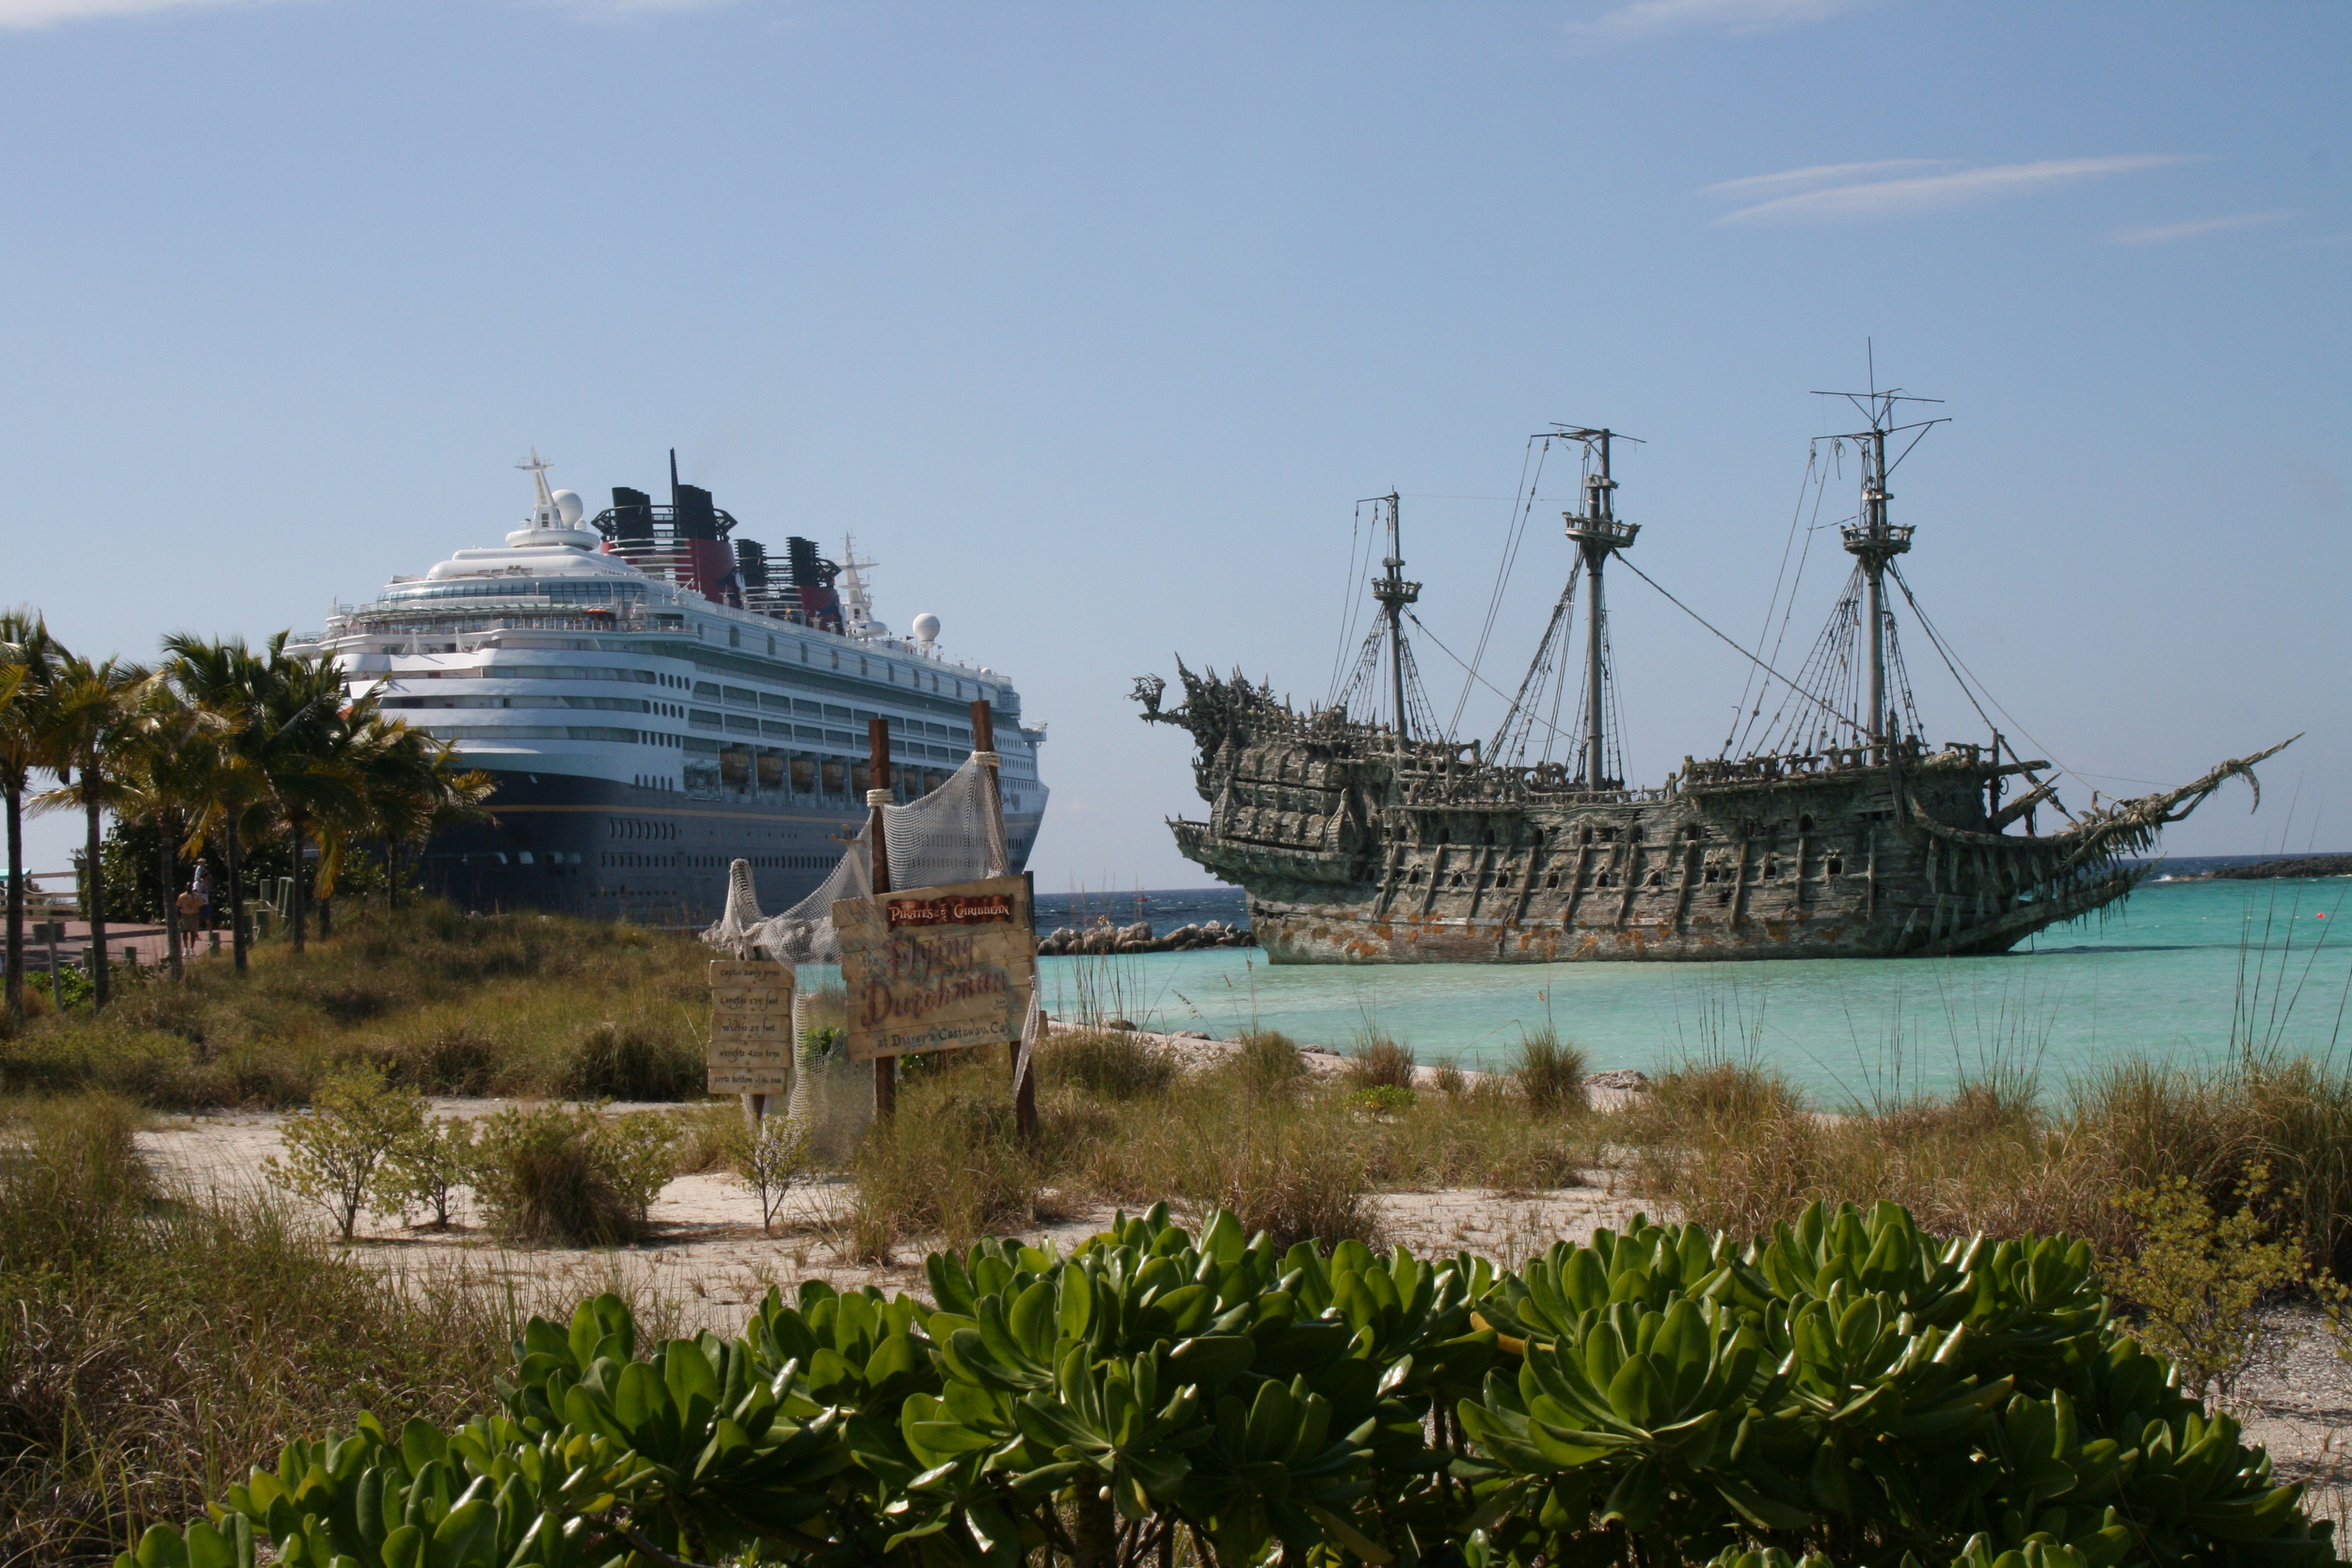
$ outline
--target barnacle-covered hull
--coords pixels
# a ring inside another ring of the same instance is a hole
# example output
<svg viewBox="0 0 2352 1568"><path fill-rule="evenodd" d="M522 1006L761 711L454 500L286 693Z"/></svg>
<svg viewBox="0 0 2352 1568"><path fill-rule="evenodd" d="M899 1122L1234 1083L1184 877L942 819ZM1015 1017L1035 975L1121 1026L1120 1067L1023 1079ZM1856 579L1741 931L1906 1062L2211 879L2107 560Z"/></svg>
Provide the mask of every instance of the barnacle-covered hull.
<svg viewBox="0 0 2352 1568"><path fill-rule="evenodd" d="M1484 765L1472 747L1399 741L1391 731L1327 711L1299 715L1262 688L1184 671L1183 706L1144 717L1186 727L1197 743L1196 780L1210 817L1170 823L1183 854L1249 895L1253 927L1271 961L1295 963L1518 962L1888 957L1993 953L2127 895L2142 874L2127 862L2219 785L2279 748L2230 762L2183 788L2111 805L2043 836L2029 828L2051 791L2033 777L2046 763L2000 759L1974 744L1932 749L1914 738L1810 756L1690 763L1659 789L1589 791L1555 768Z"/></svg>

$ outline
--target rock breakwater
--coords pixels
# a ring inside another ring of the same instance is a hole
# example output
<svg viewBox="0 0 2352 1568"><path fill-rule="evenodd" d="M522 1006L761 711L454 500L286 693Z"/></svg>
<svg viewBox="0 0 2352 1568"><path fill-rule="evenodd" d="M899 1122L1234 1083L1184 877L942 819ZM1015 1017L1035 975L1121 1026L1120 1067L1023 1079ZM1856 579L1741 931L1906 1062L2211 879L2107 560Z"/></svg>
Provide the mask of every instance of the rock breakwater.
<svg viewBox="0 0 2352 1568"><path fill-rule="evenodd" d="M1039 939L1038 952L1041 957L1168 952L1213 948L1239 948L1258 945L1250 929L1214 920L1182 926L1159 936L1148 921L1120 926L1104 915L1083 927L1062 927Z"/></svg>

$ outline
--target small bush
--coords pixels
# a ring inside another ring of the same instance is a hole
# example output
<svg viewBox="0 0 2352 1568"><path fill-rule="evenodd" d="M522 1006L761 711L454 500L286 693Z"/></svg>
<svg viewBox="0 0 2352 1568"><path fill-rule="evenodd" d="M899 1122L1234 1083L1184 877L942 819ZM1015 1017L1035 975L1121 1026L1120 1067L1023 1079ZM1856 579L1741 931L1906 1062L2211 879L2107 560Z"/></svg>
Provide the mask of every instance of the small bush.
<svg viewBox="0 0 2352 1568"><path fill-rule="evenodd" d="M379 1169L398 1151L424 1135L422 1101L413 1094L387 1085L381 1074L369 1068L335 1073L319 1087L310 1110L290 1118L280 1131L287 1153L263 1160L262 1168L269 1180L325 1208L347 1243L353 1236L357 1215L377 1189Z"/></svg>
<svg viewBox="0 0 2352 1568"><path fill-rule="evenodd" d="M660 1112L612 1116L600 1110L545 1106L501 1111L485 1124L476 1166L476 1189L495 1227L515 1239L575 1245L612 1245L642 1235L649 1208L673 1171L675 1130Z"/></svg>
<svg viewBox="0 0 2352 1568"><path fill-rule="evenodd" d="M1072 1087L1108 1101L1125 1101L1165 1094L1176 1076L1174 1058L1122 1031L1087 1029L1051 1035L1038 1049L1035 1065L1040 1084L1048 1088Z"/></svg>
<svg viewBox="0 0 2352 1568"><path fill-rule="evenodd" d="M1512 1080L1534 1114L1549 1117L1580 1113L1588 1107L1582 1084L1588 1072L1588 1054L1580 1047L1561 1041L1549 1024L1541 1029L1524 1032Z"/></svg>
<svg viewBox="0 0 2352 1568"><path fill-rule="evenodd" d="M850 1251L861 1260L885 1261L902 1237L930 1234L958 1248L986 1235L1025 1228L1035 1223L1039 1184L1037 1163L1017 1135L1008 1064L969 1052L941 1053L900 1084L894 1117L869 1126L851 1158L850 1168L857 1186Z"/></svg>
<svg viewBox="0 0 2352 1568"><path fill-rule="evenodd" d="M654 1032L640 1020L625 1023L604 1019L581 1030L565 1052L557 1069L557 1090L562 1097L578 1100L671 1101L700 1095L707 1077L702 1053L682 1040Z"/></svg>
<svg viewBox="0 0 2352 1568"><path fill-rule="evenodd" d="M1238 1040L1240 1050L1229 1060L1228 1069L1251 1089L1263 1093L1292 1089L1308 1070L1300 1057L1296 1044L1289 1036L1273 1030L1252 1030L1242 1033Z"/></svg>
<svg viewBox="0 0 2352 1568"><path fill-rule="evenodd" d="M1410 1109L1416 1102L1415 1090L1395 1085L1382 1083L1354 1089L1348 1095L1349 1103L1360 1109L1375 1113L1392 1113Z"/></svg>
<svg viewBox="0 0 2352 1568"><path fill-rule="evenodd" d="M733 1163L738 1180L756 1196L760 1204L764 1231L772 1231L773 1222L793 1182L805 1175L811 1162L807 1141L785 1115L770 1115L759 1117L755 1128L738 1120Z"/></svg>
<svg viewBox="0 0 2352 1568"><path fill-rule="evenodd" d="M1374 1033L1361 1036L1344 1069L1349 1081L1359 1089L1391 1088L1406 1091L1408 1097L1417 1081L1415 1054L1410 1049L1388 1036Z"/></svg>
<svg viewBox="0 0 2352 1568"><path fill-rule="evenodd" d="M2180 1176L2125 1194L2116 1201L2139 1232L2136 1255L2109 1261L2104 1272L2110 1287L2132 1306L2138 1319L2128 1331L2151 1350L2178 1363L2184 1386L2201 1400L2210 1391L2226 1400L2261 1345L2261 1321L2256 1310L2266 1295L2299 1283L2306 1273L2296 1247L2274 1238L2255 1206L2272 1195L2268 1170L2257 1164L2246 1170L2239 1191L2240 1206L2234 1213L2217 1218L2202 1195Z"/></svg>
<svg viewBox="0 0 2352 1568"><path fill-rule="evenodd" d="M471 1180L479 1150L478 1129L473 1121L461 1117L430 1118L393 1148L383 1164L376 1184L377 1208L405 1216L413 1207L427 1212L435 1228L447 1229L451 1223L457 1191Z"/></svg>
<svg viewBox="0 0 2352 1568"><path fill-rule="evenodd" d="M401 1041L383 1054L389 1078L421 1094L458 1097L479 1097L488 1092L501 1054L496 1042L483 1031L463 1022L431 1029L418 1038Z"/></svg>
<svg viewBox="0 0 2352 1568"><path fill-rule="evenodd" d="M1454 1100L1461 1098L1468 1091L1468 1079L1451 1055L1438 1057L1433 1065L1433 1086L1449 1099Z"/></svg>

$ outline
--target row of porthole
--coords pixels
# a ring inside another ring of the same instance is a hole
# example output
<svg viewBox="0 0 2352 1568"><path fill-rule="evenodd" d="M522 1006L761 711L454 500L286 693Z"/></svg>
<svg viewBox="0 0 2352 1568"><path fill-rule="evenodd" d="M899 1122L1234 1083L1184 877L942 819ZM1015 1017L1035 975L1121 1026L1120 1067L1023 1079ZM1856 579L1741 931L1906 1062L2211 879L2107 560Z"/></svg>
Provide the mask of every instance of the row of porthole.
<svg viewBox="0 0 2352 1568"><path fill-rule="evenodd" d="M1612 888L1622 885L1614 873L1605 872L1595 873L1591 885L1596 888ZM1505 872L1488 882L1482 879L1478 885L1496 888L1509 888L1516 885L1516 879ZM1835 877L1843 876L1842 857L1829 857L1822 865L1826 876ZM1706 883L1715 883L1722 879L1721 867L1710 865L1704 868L1701 880ZM1469 888L1465 873L1458 871L1449 874L1448 888ZM1661 889L1665 884L1663 872L1653 871L1648 874L1645 886ZM1778 863L1768 863L1759 879L1767 881L1779 879ZM1561 885L1562 874L1556 871L1547 874L1543 886L1548 890L1557 890ZM1423 879L1421 868L1416 868L1407 875L1406 886L1421 886Z"/></svg>

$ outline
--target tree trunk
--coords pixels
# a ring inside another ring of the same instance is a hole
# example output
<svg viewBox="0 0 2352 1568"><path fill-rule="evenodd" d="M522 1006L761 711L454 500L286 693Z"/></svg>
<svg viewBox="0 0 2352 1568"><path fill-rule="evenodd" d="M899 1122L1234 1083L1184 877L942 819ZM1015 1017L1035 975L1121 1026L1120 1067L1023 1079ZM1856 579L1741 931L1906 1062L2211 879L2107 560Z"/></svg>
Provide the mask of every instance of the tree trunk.
<svg viewBox="0 0 2352 1568"><path fill-rule="evenodd" d="M399 875L398 840L388 834L385 840L385 864L387 879L387 911L396 911L398 907Z"/></svg>
<svg viewBox="0 0 2352 1568"><path fill-rule="evenodd" d="M173 824L159 819L159 884L163 903L168 959L172 978L177 983L184 978L182 946L182 926L175 887L176 868L181 838Z"/></svg>
<svg viewBox="0 0 2352 1568"><path fill-rule="evenodd" d="M298 956L306 949L306 868L303 855L306 837L306 814L296 811L289 814L293 850L293 872L289 893L292 947Z"/></svg>
<svg viewBox="0 0 2352 1568"><path fill-rule="evenodd" d="M248 971L248 946L239 835L233 811L228 816L224 835L224 855L230 913L233 969L241 975Z"/></svg>
<svg viewBox="0 0 2352 1568"><path fill-rule="evenodd" d="M322 897L317 901L318 936L323 942L331 939L331 897Z"/></svg>
<svg viewBox="0 0 2352 1568"><path fill-rule="evenodd" d="M11 1022L21 1022L24 1015L24 895L22 832L22 791L12 786L5 791L6 847L8 879L6 895L5 978L5 1009Z"/></svg>
<svg viewBox="0 0 2352 1568"><path fill-rule="evenodd" d="M104 887L102 853L103 782L91 768L85 767L82 772L87 826L86 839L87 907L90 932L89 967L93 984L93 1010L103 1009L111 1000L110 962L107 955Z"/></svg>

